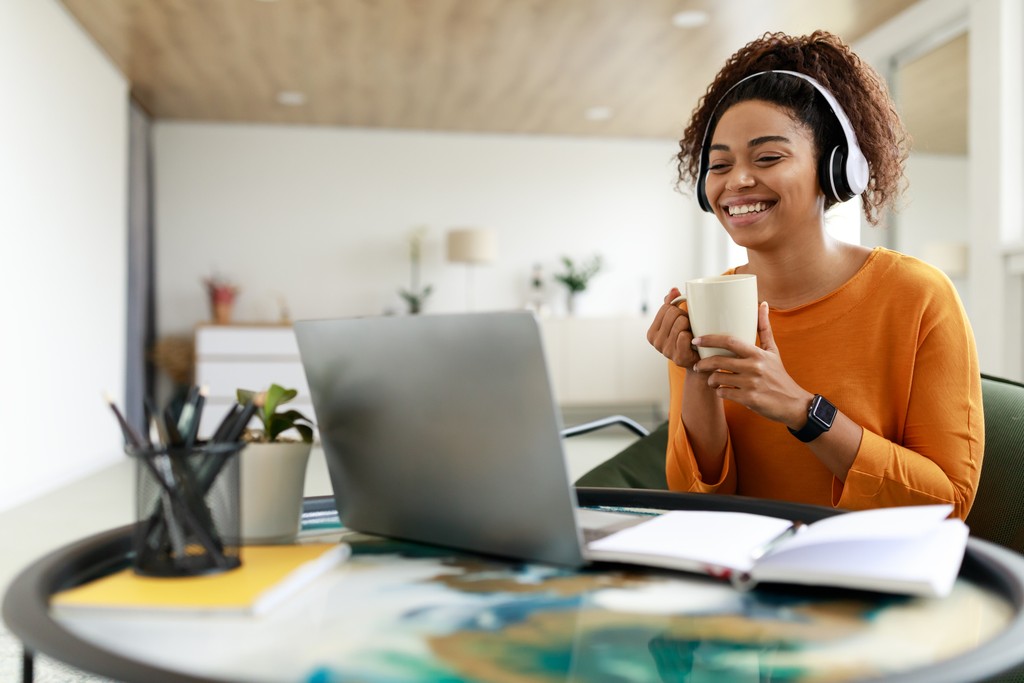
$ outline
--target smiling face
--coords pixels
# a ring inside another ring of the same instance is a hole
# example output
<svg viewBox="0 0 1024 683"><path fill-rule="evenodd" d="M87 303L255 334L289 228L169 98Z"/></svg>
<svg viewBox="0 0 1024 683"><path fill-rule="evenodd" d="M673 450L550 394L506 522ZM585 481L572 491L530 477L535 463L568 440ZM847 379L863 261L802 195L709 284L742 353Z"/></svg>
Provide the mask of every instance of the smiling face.
<svg viewBox="0 0 1024 683"><path fill-rule="evenodd" d="M706 192L717 217L735 243L748 249L769 250L801 243L823 233L824 196L819 187L817 176L817 154L811 129L793 118L787 110L760 100L748 100L733 105L721 117L712 137L709 150Z"/></svg>

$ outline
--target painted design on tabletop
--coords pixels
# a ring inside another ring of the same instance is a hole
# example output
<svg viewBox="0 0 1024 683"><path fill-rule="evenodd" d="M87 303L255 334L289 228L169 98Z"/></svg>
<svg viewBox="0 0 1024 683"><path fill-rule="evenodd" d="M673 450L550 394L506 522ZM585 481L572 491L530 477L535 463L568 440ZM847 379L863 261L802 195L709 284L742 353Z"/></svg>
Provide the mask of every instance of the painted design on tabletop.
<svg viewBox="0 0 1024 683"><path fill-rule="evenodd" d="M627 681L636 682L825 681L872 677L951 657L993 636L1008 620L990 617L1006 607L994 596L991 605L977 606L978 594L958 586L942 608L951 622L968 615L988 614L968 628L939 628L926 600L847 592L830 600L823 591L808 589L763 589L741 594L726 583L698 576L634 571L575 572L541 565L507 563L425 546L351 533L345 535L354 552L346 570L359 577L360 598L377 606L393 596L398 613L375 613L366 630L382 629L341 653L324 652L323 662L307 674L308 683L333 683L350 680L398 683L420 681L520 683L528 681ZM921 632L921 643L908 643L907 633ZM369 615L354 605L351 617ZM405 566L392 575L385 567Z"/></svg>

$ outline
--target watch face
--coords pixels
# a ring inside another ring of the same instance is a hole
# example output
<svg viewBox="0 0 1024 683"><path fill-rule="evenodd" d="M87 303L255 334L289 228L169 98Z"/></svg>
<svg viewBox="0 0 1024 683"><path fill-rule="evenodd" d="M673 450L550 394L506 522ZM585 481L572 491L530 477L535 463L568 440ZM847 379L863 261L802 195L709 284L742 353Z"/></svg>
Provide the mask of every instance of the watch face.
<svg viewBox="0 0 1024 683"><path fill-rule="evenodd" d="M811 406L810 417L822 425L826 430L831 427L837 413L837 409L828 401L819 395Z"/></svg>

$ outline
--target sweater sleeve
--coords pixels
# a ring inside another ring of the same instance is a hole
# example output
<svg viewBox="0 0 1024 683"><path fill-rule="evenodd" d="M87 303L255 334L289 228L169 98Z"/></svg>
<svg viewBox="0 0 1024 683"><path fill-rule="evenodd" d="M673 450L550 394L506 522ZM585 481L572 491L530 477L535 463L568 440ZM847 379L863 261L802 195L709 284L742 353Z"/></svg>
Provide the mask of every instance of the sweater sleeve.
<svg viewBox="0 0 1024 683"><path fill-rule="evenodd" d="M983 456L984 432L980 373L974 339L965 313L951 285L946 281L948 296L933 299L921 324L902 433L884 436L865 429L859 449L845 482L833 479L833 505L848 509L862 509L886 506L940 503L953 503L955 517L965 518L970 510L978 483Z"/></svg>
<svg viewBox="0 0 1024 683"><path fill-rule="evenodd" d="M683 389L686 373L684 369L668 361L669 373L670 397L668 443L666 461L666 476L670 490L687 492L735 494L736 490L734 455L731 438L727 437L725 458L719 478L714 482L705 482L697 464L681 414Z"/></svg>

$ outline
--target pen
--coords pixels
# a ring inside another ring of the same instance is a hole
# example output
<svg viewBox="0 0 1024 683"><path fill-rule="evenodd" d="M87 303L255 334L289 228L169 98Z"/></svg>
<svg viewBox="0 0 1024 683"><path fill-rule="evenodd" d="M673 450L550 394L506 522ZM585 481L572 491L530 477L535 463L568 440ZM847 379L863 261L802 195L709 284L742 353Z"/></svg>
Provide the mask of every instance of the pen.
<svg viewBox="0 0 1024 683"><path fill-rule="evenodd" d="M756 561L768 554L781 545L784 541L800 532L806 524L800 521L793 521L791 525L779 534L751 552L751 559Z"/></svg>

